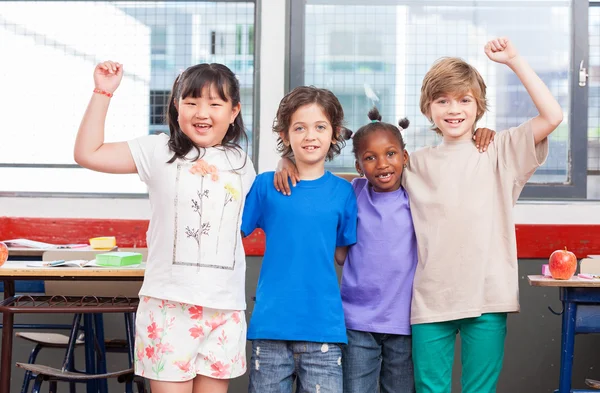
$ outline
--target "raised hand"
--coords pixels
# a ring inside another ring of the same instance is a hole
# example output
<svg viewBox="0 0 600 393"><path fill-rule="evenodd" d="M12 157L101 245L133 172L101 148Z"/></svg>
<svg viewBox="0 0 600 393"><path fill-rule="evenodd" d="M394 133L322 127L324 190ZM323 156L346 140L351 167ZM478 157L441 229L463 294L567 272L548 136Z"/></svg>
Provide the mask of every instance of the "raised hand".
<svg viewBox="0 0 600 393"><path fill-rule="evenodd" d="M507 37L501 37L492 40L487 43L484 48L485 52L489 59L495 62L503 64L508 64L512 60L518 56L518 52Z"/></svg>
<svg viewBox="0 0 600 393"><path fill-rule="evenodd" d="M105 91L112 94L119 86L123 76L123 67L121 63L110 61L105 61L97 65L94 70L94 78L95 88Z"/></svg>

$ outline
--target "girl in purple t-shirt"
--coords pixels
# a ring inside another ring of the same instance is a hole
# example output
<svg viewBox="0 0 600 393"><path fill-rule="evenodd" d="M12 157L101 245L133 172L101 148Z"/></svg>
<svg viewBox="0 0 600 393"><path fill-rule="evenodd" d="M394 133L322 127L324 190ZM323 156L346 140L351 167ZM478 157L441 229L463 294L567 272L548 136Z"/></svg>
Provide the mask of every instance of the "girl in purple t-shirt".
<svg viewBox="0 0 600 393"><path fill-rule="evenodd" d="M349 393L370 392L414 392L410 314L412 284L417 261L416 239L413 226L408 197L401 185L401 175L409 159L401 133L409 124L408 119L402 119L397 126L383 122L377 109L373 108L368 115L371 122L359 129L353 137L353 147L356 169L361 177L352 181L358 204L357 243L348 250L343 271L341 290L347 330L348 342L343 353L344 391Z"/></svg>
<svg viewBox="0 0 600 393"><path fill-rule="evenodd" d="M381 121L381 114L374 107L368 114L370 123L360 128L353 136L353 150L356 168L361 177L352 180L358 207L357 243L347 249L347 256L336 253L336 260L344 265L341 289L348 339L348 344L343 349L343 380L345 393L379 392L384 393L400 392L405 393L415 392L413 372L410 315L413 277L417 263L417 249L408 196L401 184L402 173L409 159L401 132L410 125L407 119L400 120L399 127ZM294 165L288 160L283 159L275 179L275 187L289 195L288 175L295 185ZM476 143L484 149L495 132L485 129L477 132Z"/></svg>

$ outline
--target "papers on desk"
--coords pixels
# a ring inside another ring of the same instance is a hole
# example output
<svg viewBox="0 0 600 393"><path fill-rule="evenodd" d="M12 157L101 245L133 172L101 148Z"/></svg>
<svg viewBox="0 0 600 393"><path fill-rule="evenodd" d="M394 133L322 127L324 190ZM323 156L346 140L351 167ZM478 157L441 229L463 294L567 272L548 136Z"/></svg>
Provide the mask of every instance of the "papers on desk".
<svg viewBox="0 0 600 393"><path fill-rule="evenodd" d="M82 267L80 268L89 267L103 267L97 264L95 260L71 260L67 261L63 260L57 260L55 261L32 262L28 262L26 266L31 267Z"/></svg>
<svg viewBox="0 0 600 393"><path fill-rule="evenodd" d="M87 244L76 244L58 245L26 239L12 239L3 241L8 247L21 248L27 248L47 250L58 249L69 249L84 248L90 246Z"/></svg>
<svg viewBox="0 0 600 393"><path fill-rule="evenodd" d="M27 267L38 267L42 268L55 267L77 267L84 268L88 267L101 268L137 268L141 265L130 265L122 267L101 265L97 264L96 259L92 260L67 260L69 261L61 260L52 261L34 262L27 262Z"/></svg>

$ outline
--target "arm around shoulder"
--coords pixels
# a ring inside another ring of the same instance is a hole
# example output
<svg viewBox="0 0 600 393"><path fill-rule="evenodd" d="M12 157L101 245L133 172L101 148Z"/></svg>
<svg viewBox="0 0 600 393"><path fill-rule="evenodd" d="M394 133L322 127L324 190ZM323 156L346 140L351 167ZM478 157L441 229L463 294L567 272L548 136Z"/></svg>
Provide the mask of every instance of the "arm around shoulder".
<svg viewBox="0 0 600 393"><path fill-rule="evenodd" d="M335 254L335 261L338 265L342 266L344 265L348 250L348 246L342 246L340 247L336 247Z"/></svg>

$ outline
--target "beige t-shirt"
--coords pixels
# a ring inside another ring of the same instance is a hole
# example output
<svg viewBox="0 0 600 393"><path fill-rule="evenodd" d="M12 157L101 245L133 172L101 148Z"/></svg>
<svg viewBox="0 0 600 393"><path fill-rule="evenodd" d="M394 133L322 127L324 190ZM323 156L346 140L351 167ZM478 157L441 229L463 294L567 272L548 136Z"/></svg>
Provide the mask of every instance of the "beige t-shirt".
<svg viewBox="0 0 600 393"><path fill-rule="evenodd" d="M479 316L484 313L519 311L516 241L512 210L525 184L548 155L548 140L545 139L536 146L529 121L520 126L498 133L486 152L480 154L471 141L450 143L444 142L438 146L424 148L410 155L409 167L404 171L403 184L408 191L418 246L418 264L414 279L411 315L411 324L438 322Z"/></svg>

